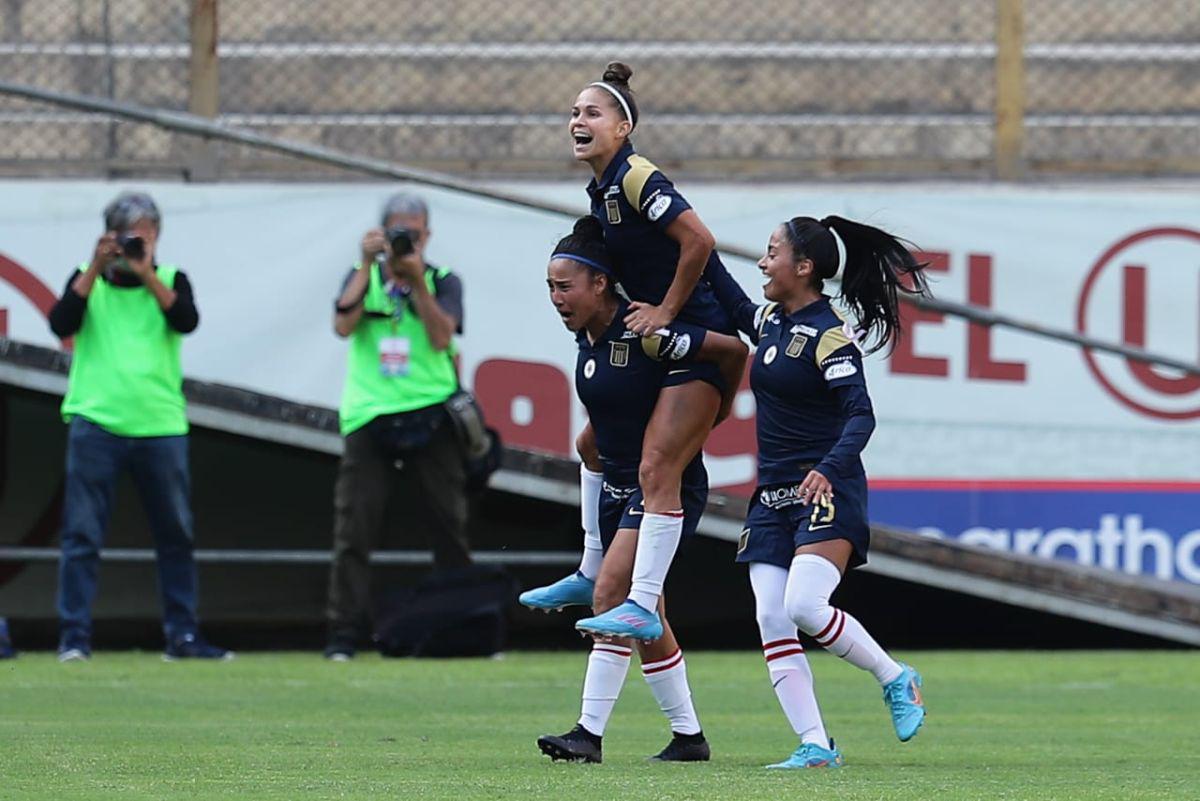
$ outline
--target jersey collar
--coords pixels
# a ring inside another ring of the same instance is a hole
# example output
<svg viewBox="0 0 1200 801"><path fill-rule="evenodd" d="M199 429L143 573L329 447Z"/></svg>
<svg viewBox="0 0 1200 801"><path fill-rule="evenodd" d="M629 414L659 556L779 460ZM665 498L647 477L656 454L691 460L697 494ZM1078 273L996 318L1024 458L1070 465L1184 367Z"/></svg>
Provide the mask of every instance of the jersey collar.
<svg viewBox="0 0 1200 801"><path fill-rule="evenodd" d="M582 329L575 333L578 344L588 347L596 347L605 342L621 340L626 329L624 319L629 310L629 304L622 298L618 304L615 314L609 326L601 336L594 343L589 342L586 330Z"/></svg>
<svg viewBox="0 0 1200 801"><path fill-rule="evenodd" d="M822 295L819 299L796 311L790 314L784 315L787 319L793 322L802 322L823 312L829 309L831 298L827 295Z"/></svg>
<svg viewBox="0 0 1200 801"><path fill-rule="evenodd" d="M605 170L599 183L594 177L589 183L586 189L590 197L597 198L615 182L620 169L635 152L631 143L627 140L617 152L605 169Z"/></svg>

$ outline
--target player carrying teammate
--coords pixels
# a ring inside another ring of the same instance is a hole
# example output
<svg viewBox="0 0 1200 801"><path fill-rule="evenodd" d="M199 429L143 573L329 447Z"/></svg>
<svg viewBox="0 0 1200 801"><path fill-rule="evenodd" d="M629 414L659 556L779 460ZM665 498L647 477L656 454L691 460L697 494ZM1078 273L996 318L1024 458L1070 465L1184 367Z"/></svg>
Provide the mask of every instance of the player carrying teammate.
<svg viewBox="0 0 1200 801"><path fill-rule="evenodd" d="M664 375L693 356L712 359L728 380L736 382L743 372L747 349L738 339L679 324L645 337L632 331L624 321L629 306L615 293L612 262L606 249L600 224L592 217L579 219L572 234L559 242L549 264L547 281L551 299L567 328L575 333L579 348L575 377L577 392L588 413L595 434L602 471L602 491L590 514L604 551L591 602L595 612L602 613L621 604L630 586L639 534L646 517L637 477L645 430L653 413ZM673 739L655 758L664 761L700 761L709 759L709 749L692 704L685 663L659 598L655 600L663 632L654 642L636 642L646 680L672 728ZM582 713L577 726L565 735L539 737L540 750L555 759L601 762L601 739L628 670L633 640L598 636L590 654L583 689ZM695 454L682 474L682 531L685 536L694 532L707 498L707 477L700 454Z"/></svg>

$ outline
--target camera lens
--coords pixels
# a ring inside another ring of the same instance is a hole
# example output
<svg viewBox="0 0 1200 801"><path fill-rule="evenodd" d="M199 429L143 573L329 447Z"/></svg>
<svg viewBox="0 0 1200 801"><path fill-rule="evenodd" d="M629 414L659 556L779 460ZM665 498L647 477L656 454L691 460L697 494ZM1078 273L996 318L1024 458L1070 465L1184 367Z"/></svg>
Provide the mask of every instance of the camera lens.
<svg viewBox="0 0 1200 801"><path fill-rule="evenodd" d="M399 227L387 229L386 235L391 247L393 255L398 256L405 256L414 252L414 246L412 234L408 229Z"/></svg>
<svg viewBox="0 0 1200 801"><path fill-rule="evenodd" d="M122 252L127 258L140 260L145 257L145 242L142 237L135 235L124 234L118 237L118 243L121 248Z"/></svg>

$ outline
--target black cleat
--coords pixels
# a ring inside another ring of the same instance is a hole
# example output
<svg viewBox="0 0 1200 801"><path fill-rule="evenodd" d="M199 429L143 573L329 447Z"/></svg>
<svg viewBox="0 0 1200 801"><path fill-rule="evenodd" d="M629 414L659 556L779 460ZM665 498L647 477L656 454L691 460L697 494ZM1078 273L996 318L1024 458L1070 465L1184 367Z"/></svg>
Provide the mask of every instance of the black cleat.
<svg viewBox="0 0 1200 801"><path fill-rule="evenodd" d="M537 743L540 750L554 761L562 760L583 763L602 763L602 738L591 733L578 723L571 731L561 736L547 735L538 738Z"/></svg>
<svg viewBox="0 0 1200 801"><path fill-rule="evenodd" d="M650 758L651 761L694 762L709 761L711 754L710 747L702 732L694 734L682 734L675 732L672 739L660 753Z"/></svg>

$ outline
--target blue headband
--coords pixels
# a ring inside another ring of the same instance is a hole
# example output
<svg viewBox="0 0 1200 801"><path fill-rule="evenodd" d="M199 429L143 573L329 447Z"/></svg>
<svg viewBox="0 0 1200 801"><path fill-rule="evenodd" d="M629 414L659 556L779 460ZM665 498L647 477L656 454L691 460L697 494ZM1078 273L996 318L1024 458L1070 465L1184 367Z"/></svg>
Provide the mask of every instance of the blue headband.
<svg viewBox="0 0 1200 801"><path fill-rule="evenodd" d="M551 256L551 260L562 258L572 260L593 268L598 270L610 277L614 274L611 267L599 263L585 257L569 253L556 253Z"/></svg>

